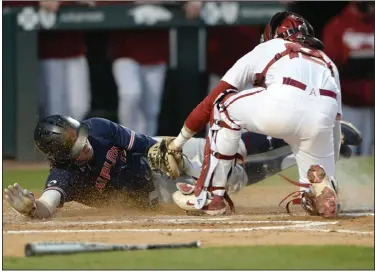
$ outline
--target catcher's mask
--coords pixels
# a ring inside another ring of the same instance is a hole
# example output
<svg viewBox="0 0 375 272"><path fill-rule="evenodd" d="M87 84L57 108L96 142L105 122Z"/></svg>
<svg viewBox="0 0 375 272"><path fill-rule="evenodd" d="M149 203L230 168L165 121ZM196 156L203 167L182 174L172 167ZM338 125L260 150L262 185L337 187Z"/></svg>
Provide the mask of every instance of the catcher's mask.
<svg viewBox="0 0 375 272"><path fill-rule="evenodd" d="M305 19L301 16L291 12L285 11L276 13L270 20L266 26L264 31L261 37L261 43L268 41L275 38L281 38L286 40L304 43L316 49L321 50L324 48L323 43L318 39L315 36L314 30L311 24Z"/></svg>
<svg viewBox="0 0 375 272"><path fill-rule="evenodd" d="M53 115L44 118L39 121L34 131L34 141L39 150L46 155L49 160L59 163L66 163L73 162L80 154L80 153L87 143L88 135L88 126L68 116Z"/></svg>

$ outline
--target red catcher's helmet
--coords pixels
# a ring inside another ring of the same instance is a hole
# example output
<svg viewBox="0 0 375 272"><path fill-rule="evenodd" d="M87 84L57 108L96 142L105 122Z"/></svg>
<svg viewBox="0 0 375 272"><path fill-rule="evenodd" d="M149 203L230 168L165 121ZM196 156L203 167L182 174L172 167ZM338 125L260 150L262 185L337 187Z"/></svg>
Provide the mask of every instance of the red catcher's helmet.
<svg viewBox="0 0 375 272"><path fill-rule="evenodd" d="M318 39L315 36L314 30L311 24L301 16L291 12L285 11L276 13L270 20L266 26L264 31L261 37L261 42L268 41L275 38L281 38L286 40L304 43L316 49L321 50L324 48L323 43Z"/></svg>

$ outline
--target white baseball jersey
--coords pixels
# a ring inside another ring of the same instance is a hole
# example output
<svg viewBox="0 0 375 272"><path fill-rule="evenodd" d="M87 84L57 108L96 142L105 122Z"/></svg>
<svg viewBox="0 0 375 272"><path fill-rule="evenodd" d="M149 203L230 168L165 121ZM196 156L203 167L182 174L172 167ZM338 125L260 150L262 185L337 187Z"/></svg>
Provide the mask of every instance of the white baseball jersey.
<svg viewBox="0 0 375 272"><path fill-rule="evenodd" d="M334 74L333 78L330 70L323 61L316 58L308 59L299 52L297 57L293 57L287 56L283 57L271 65L267 73L265 82L268 87L274 84L281 84L283 81L283 77L290 77L303 83L309 86L318 86L323 89L329 90L336 93L338 105L338 113L342 115L341 102L341 92L340 87L339 74L336 66L328 56L321 52L326 62L331 63ZM222 80L237 88L240 91L244 90L249 83L255 84L255 75L262 72L269 62L273 59L275 55L286 50L285 44L291 43L278 38L260 44L236 62L227 72L223 77ZM301 73L302 69L297 68L302 66L304 71L309 70L309 73Z"/></svg>

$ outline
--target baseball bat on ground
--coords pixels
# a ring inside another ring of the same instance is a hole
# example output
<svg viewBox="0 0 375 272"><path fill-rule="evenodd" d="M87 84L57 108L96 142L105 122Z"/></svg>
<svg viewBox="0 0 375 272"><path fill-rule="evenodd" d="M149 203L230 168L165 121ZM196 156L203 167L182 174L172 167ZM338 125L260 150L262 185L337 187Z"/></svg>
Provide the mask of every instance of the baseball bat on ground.
<svg viewBox="0 0 375 272"><path fill-rule="evenodd" d="M145 250L165 249L188 248L199 248L201 245L200 241L189 242L191 243L167 244L143 244L135 245L117 244L95 243L66 242L45 242L29 243L25 245L25 256L29 257L32 256L37 256L57 254L69 254L87 252L94 252L117 251L122 251Z"/></svg>

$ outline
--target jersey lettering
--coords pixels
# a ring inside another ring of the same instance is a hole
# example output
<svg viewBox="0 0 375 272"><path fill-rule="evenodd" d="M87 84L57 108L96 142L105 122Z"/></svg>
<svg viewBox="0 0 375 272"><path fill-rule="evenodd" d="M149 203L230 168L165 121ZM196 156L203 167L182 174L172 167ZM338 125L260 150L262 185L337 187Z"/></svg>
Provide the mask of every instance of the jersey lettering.
<svg viewBox="0 0 375 272"><path fill-rule="evenodd" d="M116 164L117 158L119 154L119 150L118 147L113 146L107 153L105 158L109 161L105 161L100 173L100 175L96 181L96 187L100 193L101 192L102 192L110 178L110 172L112 167ZM124 153L120 152L120 155Z"/></svg>
<svg viewBox="0 0 375 272"><path fill-rule="evenodd" d="M114 147L112 147L108 152L106 158L111 161L112 164L115 164L116 162L116 161L118 154L118 148Z"/></svg>
<svg viewBox="0 0 375 272"><path fill-rule="evenodd" d="M127 155L125 150L122 150L122 152L120 152L120 160L125 163L126 163L126 155Z"/></svg>

